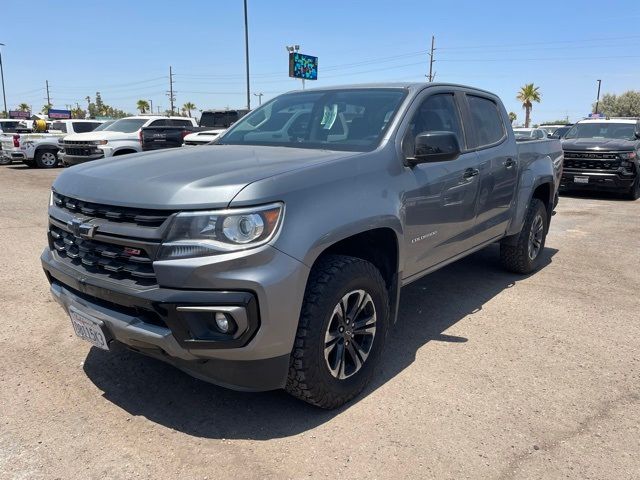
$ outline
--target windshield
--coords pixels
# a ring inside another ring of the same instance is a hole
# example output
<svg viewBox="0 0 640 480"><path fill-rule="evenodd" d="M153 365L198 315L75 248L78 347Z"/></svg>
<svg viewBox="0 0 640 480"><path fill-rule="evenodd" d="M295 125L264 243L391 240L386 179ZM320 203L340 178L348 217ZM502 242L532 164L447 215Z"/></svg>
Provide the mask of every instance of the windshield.
<svg viewBox="0 0 640 480"><path fill-rule="evenodd" d="M111 131L127 133L132 133L138 131L149 119L124 118L115 121L109 125L103 128L100 128L101 131ZM99 129L93 130L95 131Z"/></svg>
<svg viewBox="0 0 640 480"><path fill-rule="evenodd" d="M406 93L404 89L355 89L351 90L340 90L299 92L281 95L240 120L215 143L221 144L277 146L350 151L367 151L375 149L395 115Z"/></svg>
<svg viewBox="0 0 640 480"><path fill-rule="evenodd" d="M227 128L237 121L241 115L238 111L234 111L212 112L204 111L200 119L200 126L204 127Z"/></svg>
<svg viewBox="0 0 640 480"><path fill-rule="evenodd" d="M575 139L582 138L603 139L635 140L636 125L632 123L598 122L589 122L587 123L581 123L574 125L564 137L564 139Z"/></svg>

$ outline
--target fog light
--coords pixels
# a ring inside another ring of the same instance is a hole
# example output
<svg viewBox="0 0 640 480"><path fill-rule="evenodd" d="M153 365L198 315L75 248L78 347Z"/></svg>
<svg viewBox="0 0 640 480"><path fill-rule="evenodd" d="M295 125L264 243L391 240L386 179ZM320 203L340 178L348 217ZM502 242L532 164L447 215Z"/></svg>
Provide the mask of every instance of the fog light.
<svg viewBox="0 0 640 480"><path fill-rule="evenodd" d="M216 312L215 317L216 324L218 329L223 333L228 333L230 328L230 323L225 313L220 312Z"/></svg>

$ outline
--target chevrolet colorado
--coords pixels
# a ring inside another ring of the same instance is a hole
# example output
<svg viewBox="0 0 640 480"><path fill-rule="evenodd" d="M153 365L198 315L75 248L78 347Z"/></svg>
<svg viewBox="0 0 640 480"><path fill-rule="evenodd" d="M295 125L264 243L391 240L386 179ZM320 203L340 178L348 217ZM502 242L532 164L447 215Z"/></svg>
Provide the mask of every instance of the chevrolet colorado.
<svg viewBox="0 0 640 480"><path fill-rule="evenodd" d="M352 399L365 387L380 360L387 333L397 318L400 287L494 242L500 242L501 263L512 272L529 273L539 267L562 168L562 150L558 140L534 140L517 144L502 102L490 92L464 86L432 83L355 86L299 91L278 96L241 119L211 145L198 148L139 153L114 161L96 161L64 171L54 182L49 209L48 245L40 257L54 298L69 315L76 335L105 350L117 343L172 364L194 376L228 387L253 391L283 388L302 400L324 408L334 408Z"/></svg>

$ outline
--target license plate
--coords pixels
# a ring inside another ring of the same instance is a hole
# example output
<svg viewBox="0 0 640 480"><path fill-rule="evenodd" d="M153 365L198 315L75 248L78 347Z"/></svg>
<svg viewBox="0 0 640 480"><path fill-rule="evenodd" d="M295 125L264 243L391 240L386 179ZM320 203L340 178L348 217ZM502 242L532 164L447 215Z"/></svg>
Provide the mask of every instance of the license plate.
<svg viewBox="0 0 640 480"><path fill-rule="evenodd" d="M584 184L589 183L589 178L587 177L574 176L573 180L575 184L576 183L580 183Z"/></svg>
<svg viewBox="0 0 640 480"><path fill-rule="evenodd" d="M71 307L69 311L72 325L77 336L82 339L87 341L97 347L105 350L109 350L109 348L104 334L99 324L94 320Z"/></svg>

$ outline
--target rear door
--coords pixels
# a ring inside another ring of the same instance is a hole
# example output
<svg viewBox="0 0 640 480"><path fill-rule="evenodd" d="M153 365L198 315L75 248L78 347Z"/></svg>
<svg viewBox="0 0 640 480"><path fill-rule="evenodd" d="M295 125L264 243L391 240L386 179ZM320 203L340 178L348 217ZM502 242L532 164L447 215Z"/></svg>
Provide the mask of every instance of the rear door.
<svg viewBox="0 0 640 480"><path fill-rule="evenodd" d="M469 122L472 126L471 145L477 152L480 172L482 177L479 188L478 210L476 222L476 242L480 243L503 234L511 217L510 208L514 199L518 176L517 149L515 142L507 133L508 118L495 97L478 93L466 93Z"/></svg>
<svg viewBox="0 0 640 480"><path fill-rule="evenodd" d="M468 239L472 233L475 222L476 206L480 180L477 154L468 148L466 131L463 127L460 102L463 98L461 93L446 87L431 87L415 101L417 106L410 111L402 140L402 153L406 158L413 155L416 134L432 131L451 131L457 135L462 151L461 155L455 160L419 164L411 168L405 166L405 174L408 178L404 195L405 231L404 236L407 255L403 273L406 278L428 269L460 253L469 248Z"/></svg>

